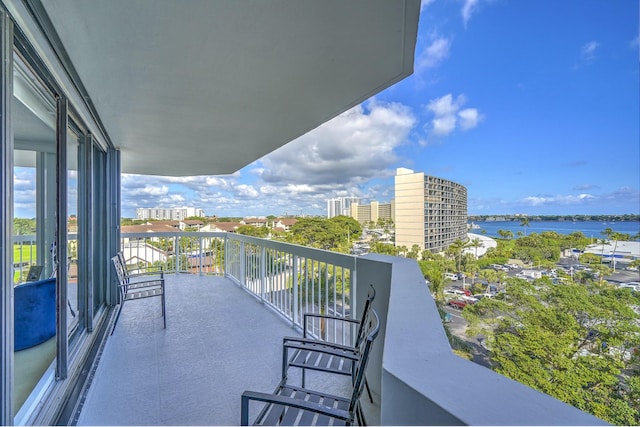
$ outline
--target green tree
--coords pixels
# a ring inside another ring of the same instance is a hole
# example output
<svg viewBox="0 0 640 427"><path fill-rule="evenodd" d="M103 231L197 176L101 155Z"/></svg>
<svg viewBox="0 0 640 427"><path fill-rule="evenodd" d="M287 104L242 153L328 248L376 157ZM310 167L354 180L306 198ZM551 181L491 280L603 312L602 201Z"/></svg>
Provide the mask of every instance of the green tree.
<svg viewBox="0 0 640 427"><path fill-rule="evenodd" d="M613 271L615 274L616 270L616 253L618 241L621 241L630 240L631 238L629 234L625 234L617 232L613 232L615 233L612 233L611 237L614 241L614 247L612 255L612 261Z"/></svg>
<svg viewBox="0 0 640 427"><path fill-rule="evenodd" d="M335 249L339 247L342 241L346 241L347 237L344 231L338 226L336 222L332 222L322 218L302 218L295 223L290 229L289 238L290 242L292 243L328 250Z"/></svg>
<svg viewBox="0 0 640 427"><path fill-rule="evenodd" d="M417 244L413 244L411 249L406 255L407 258L416 259L417 259L418 256L420 252L421 247Z"/></svg>
<svg viewBox="0 0 640 427"><path fill-rule="evenodd" d="M425 278L429 280L430 284L429 287L434 296L436 303L441 304L444 300L444 286L445 288L444 272L442 266L438 262L430 261L419 261L418 263Z"/></svg>
<svg viewBox="0 0 640 427"><path fill-rule="evenodd" d="M531 283L520 279L509 279L509 299L484 299L462 312L469 321L469 334L484 333L496 371L615 424L636 425L640 423L640 403L637 399L638 384L633 373L638 371L638 358L629 356L640 344L640 315L634 308L640 306L640 295L627 289L620 289L590 281L583 285L570 282L559 287L546 278Z"/></svg>
<svg viewBox="0 0 640 427"><path fill-rule="evenodd" d="M481 240L478 238L474 238L468 243L468 247L474 248L475 252L475 257L477 260L478 256L478 248L484 246L482 240Z"/></svg>
<svg viewBox="0 0 640 427"><path fill-rule="evenodd" d="M264 238L269 234L269 229L266 227L258 227L250 225L241 225L234 231L238 234L246 235L255 237Z"/></svg>
<svg viewBox="0 0 640 427"><path fill-rule="evenodd" d="M21 218L14 218L13 223L13 233L16 235L31 235L36 233L36 222L35 218L31 219Z"/></svg>
<svg viewBox="0 0 640 427"><path fill-rule="evenodd" d="M450 256L454 259L457 270L455 271L461 271L461 260L462 254L464 250L467 246L466 242L460 239L457 239L449 245L449 246L445 251L446 254Z"/></svg>
<svg viewBox="0 0 640 427"><path fill-rule="evenodd" d="M526 230L530 223L528 218L521 218L520 220L520 224L523 228L524 226L524 234L526 237Z"/></svg>

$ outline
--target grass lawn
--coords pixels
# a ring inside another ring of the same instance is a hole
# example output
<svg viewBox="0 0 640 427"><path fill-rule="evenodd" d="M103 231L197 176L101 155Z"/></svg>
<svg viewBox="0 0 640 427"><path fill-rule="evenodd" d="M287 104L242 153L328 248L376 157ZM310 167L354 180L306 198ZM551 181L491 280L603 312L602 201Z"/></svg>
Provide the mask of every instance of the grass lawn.
<svg viewBox="0 0 640 427"><path fill-rule="evenodd" d="M28 263L22 267L24 268L16 267L14 273L14 284L22 282L24 278L26 278L29 266L37 264L36 253L36 246L29 244L13 244L13 264L24 263Z"/></svg>

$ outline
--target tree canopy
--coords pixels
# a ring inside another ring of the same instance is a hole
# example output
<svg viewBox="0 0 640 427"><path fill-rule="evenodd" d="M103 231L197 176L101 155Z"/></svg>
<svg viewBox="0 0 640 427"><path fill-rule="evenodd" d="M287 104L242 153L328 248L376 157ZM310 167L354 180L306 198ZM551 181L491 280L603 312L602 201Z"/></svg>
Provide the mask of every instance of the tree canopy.
<svg viewBox="0 0 640 427"><path fill-rule="evenodd" d="M615 424L636 425L640 424L640 383L637 379L640 369L638 350L640 343L640 295L627 289L621 289L591 281L581 284L570 282L560 285L553 285L550 279L544 278L531 283L520 279L508 279L508 293L499 298L485 299L465 309L463 314L469 321L469 334L484 333L496 371Z"/></svg>

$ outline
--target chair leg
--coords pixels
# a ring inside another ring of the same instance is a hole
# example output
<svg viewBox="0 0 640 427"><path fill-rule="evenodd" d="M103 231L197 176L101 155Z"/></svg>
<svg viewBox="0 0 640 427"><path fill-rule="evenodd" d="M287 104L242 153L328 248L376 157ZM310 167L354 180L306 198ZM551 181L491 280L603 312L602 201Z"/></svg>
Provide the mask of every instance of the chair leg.
<svg viewBox="0 0 640 427"><path fill-rule="evenodd" d="M368 396L371 403L373 403L372 393L371 392L369 386L368 381L365 376L365 387L367 391Z"/></svg>
<svg viewBox="0 0 640 427"><path fill-rule="evenodd" d="M162 298L162 310L163 322L163 326L166 330L166 313L165 300L165 296L164 291L163 289Z"/></svg>

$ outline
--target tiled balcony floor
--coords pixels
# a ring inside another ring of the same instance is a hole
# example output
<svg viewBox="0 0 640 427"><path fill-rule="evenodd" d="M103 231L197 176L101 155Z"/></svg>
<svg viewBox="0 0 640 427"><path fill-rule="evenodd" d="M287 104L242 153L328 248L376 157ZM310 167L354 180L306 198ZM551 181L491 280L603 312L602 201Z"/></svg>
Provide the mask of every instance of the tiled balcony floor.
<svg viewBox="0 0 640 427"><path fill-rule="evenodd" d="M159 298L131 301L125 305L113 335L108 338L94 377L77 421L77 425L238 425L240 421L240 396L244 390L272 392L281 378L282 336L300 336L287 322L226 278L191 275L168 275L166 284L167 328L163 330ZM308 388L322 387L338 394L349 395L349 378L340 376L308 374ZM299 376L296 372L291 381L297 385Z"/></svg>

